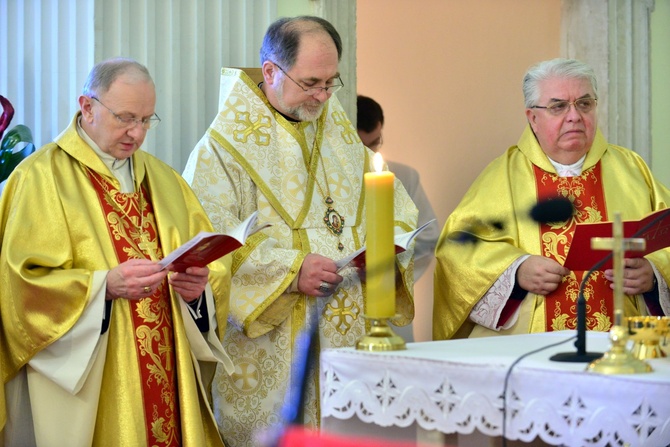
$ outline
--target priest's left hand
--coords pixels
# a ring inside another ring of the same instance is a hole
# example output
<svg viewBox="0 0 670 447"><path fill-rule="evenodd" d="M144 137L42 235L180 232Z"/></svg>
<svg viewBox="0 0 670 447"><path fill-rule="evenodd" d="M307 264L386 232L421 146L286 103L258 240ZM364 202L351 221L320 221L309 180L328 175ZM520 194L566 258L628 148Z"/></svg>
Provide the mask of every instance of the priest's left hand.
<svg viewBox="0 0 670 447"><path fill-rule="evenodd" d="M173 288L187 303L191 302L201 296L205 289L208 279L209 270L208 267L188 267L185 272L174 272L169 275L168 279L169 283Z"/></svg>
<svg viewBox="0 0 670 447"><path fill-rule="evenodd" d="M644 258L640 257L638 258L624 258L623 288L623 292L628 295L635 295L652 291L654 284L654 273L650 262ZM613 282L609 287L614 289L614 269L609 269L604 272L606 280Z"/></svg>

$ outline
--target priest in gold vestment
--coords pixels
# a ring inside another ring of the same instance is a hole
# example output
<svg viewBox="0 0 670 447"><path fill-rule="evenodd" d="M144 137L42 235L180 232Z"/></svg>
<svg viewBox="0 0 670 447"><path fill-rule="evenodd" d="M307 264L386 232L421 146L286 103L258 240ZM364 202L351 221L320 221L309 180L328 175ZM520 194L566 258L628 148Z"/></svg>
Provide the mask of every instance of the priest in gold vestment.
<svg viewBox="0 0 670 447"><path fill-rule="evenodd" d="M656 210L667 208L670 201L670 191L656 180L642 158L630 150L608 143L597 127L597 83L592 69L580 61L557 59L537 64L526 73L523 84L528 124L518 143L490 164L475 181L446 223L436 249L437 264L435 274L433 335L436 340L453 338L575 329L577 294L585 272L568 270L563 265L577 222L595 222L612 220L614 212L621 211L623 220L637 220ZM669 314L670 250L663 249L643 257L632 256L624 261L625 315ZM586 282L587 326L589 330L609 331L613 320L613 271L609 269L595 272ZM558 197L570 199L575 213L565 222L534 222L529 211L539 202Z"/></svg>
<svg viewBox="0 0 670 447"><path fill-rule="evenodd" d="M371 170L371 152L362 145L355 130L333 93L342 85L337 68L341 52L341 39L330 23L315 17L281 19L268 29L261 52L263 79L259 88L243 71L222 69L218 115L192 153L183 175L197 194L217 230L231 229L253 212L259 211L259 221L272 223L270 227L252 236L233 256L230 315L224 345L235 362L235 371L231 377L219 370L213 389L216 416L227 444L234 447L258 445L255 435L280 422L280 410L286 396L287 385L293 379L294 341L314 311L320 314L317 349L353 346L366 332L364 286L355 267L347 267L339 271L334 263L365 244L365 221L363 173ZM407 325L413 317L412 248L397 256L396 280L398 324ZM417 210L397 178L395 184L395 232L405 232L416 228ZM313 427L319 424L318 365L309 377L304 409L306 425Z"/></svg>
<svg viewBox="0 0 670 447"><path fill-rule="evenodd" d="M230 256L207 267L190 267L184 272L169 272L156 262L202 230L211 231L211 224L194 194L177 172L155 157L139 149L149 128L158 123L155 107L155 87L146 68L131 59L107 59L94 67L79 99L80 110L65 131L18 166L6 183L0 207L2 246L0 257L0 295L2 380L6 398L7 417L0 440L6 447L21 446L224 446L212 413L207 392L217 363L233 367L219 340L225 327L230 285Z"/></svg>

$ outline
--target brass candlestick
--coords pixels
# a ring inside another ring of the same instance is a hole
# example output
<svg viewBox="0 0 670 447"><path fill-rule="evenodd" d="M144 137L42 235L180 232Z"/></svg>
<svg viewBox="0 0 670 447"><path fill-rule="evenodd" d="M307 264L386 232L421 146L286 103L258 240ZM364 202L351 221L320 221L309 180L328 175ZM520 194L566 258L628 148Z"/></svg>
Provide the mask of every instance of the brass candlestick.
<svg viewBox="0 0 670 447"><path fill-rule="evenodd" d="M612 250L613 254L614 286L614 321L610 333L611 349L600 358L590 363L586 371L604 374L630 374L652 372L651 366L644 361L636 358L627 348L627 342L629 337L628 328L623 325L624 300L623 287L623 267L624 251L644 250L646 240L642 239L631 239L627 241L623 238L623 228L620 212L615 212L612 227L613 238L593 238L591 244L593 249Z"/></svg>
<svg viewBox="0 0 670 447"><path fill-rule="evenodd" d="M360 338L357 342L356 349L361 350L377 352L386 351L402 350L406 349L405 342L402 337L396 334L388 324L389 318L379 318L364 316L370 323L370 329L367 334Z"/></svg>

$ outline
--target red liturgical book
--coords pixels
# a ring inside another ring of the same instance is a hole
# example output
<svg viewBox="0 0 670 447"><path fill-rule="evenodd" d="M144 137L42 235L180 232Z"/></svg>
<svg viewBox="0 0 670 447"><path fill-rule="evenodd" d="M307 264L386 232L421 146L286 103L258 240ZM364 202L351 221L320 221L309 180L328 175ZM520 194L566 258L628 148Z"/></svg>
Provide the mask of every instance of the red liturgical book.
<svg viewBox="0 0 670 447"><path fill-rule="evenodd" d="M395 247L395 253L398 254L404 252L408 247L412 240L414 240L419 233L424 229L436 219L432 219L422 225L415 230L403 234L395 235L394 239ZM336 265L339 271L349 264L353 264L362 267L365 265L365 255L366 247L364 246L344 258L336 261Z"/></svg>
<svg viewBox="0 0 670 447"><path fill-rule="evenodd" d="M172 270L179 272L183 272L190 266L202 267L241 247L249 236L262 229L270 225L269 223L260 226L256 226L257 216L257 212L255 212L228 234L205 232L200 232L193 238L187 242L158 262L164 269L172 263Z"/></svg>
<svg viewBox="0 0 670 447"><path fill-rule="evenodd" d="M609 254L607 250L595 250L591 248L591 239L595 237L612 238L612 222L599 222L597 223L577 223L570 248L564 264L567 269L578 271L588 271ZM670 246L670 209L664 209L652 213L638 221L623 221L623 238L644 238L646 242L645 251L626 251L623 257L640 257ZM598 270L612 269L612 259L610 259Z"/></svg>

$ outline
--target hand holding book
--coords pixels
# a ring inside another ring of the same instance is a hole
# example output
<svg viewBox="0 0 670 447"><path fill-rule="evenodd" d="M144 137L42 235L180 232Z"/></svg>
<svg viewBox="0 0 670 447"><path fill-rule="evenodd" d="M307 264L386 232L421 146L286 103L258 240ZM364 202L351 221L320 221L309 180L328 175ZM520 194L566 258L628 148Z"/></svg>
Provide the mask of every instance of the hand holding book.
<svg viewBox="0 0 670 447"><path fill-rule="evenodd" d="M170 267L170 270L181 272L185 271L187 267L194 266L203 267L212 262L235 250L243 245L249 236L270 225L269 223L260 226L256 226L258 213L254 212L244 221L227 234L206 232L200 232L193 238L169 254L157 263L164 269Z"/></svg>
<svg viewBox="0 0 670 447"><path fill-rule="evenodd" d="M395 249L396 254L401 253L406 250L419 233L425 229L429 225L437 219L432 219L414 230L409 232L397 235L394 237ZM365 265L365 255L366 247L364 246L336 262L336 265L339 271L348 265L353 265L358 268L363 268Z"/></svg>
<svg viewBox="0 0 670 447"><path fill-rule="evenodd" d="M591 249L591 239L595 237L612 238L612 222L598 222L596 223L577 223L572 242L564 263L565 268L578 271L588 271L598 262L608 254L600 250ZM642 257L653 252L670 246L670 209L662 209L649 214L640 220L623 222L623 238L644 238L646 242L645 250L631 253L632 257ZM612 263L611 259L602 266L601 270L612 269Z"/></svg>

